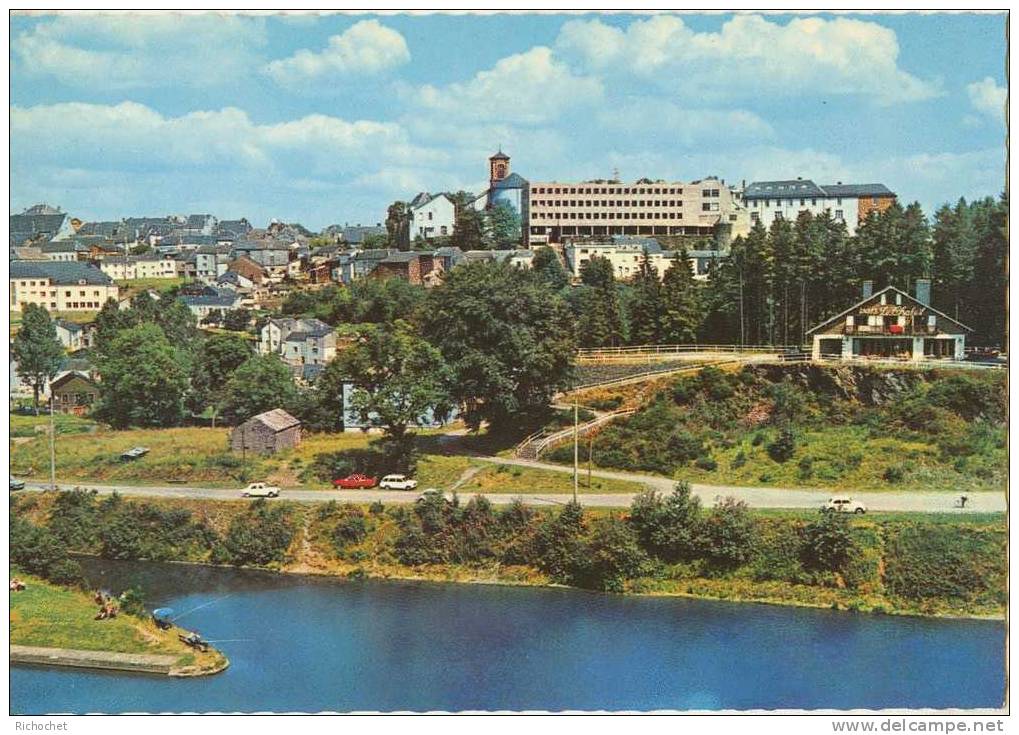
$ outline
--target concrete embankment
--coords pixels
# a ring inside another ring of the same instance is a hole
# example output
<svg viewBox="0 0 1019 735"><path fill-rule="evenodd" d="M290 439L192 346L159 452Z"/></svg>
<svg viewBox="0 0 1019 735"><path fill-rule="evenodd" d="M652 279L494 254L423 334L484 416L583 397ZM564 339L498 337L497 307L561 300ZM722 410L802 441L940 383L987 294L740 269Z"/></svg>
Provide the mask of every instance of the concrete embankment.
<svg viewBox="0 0 1019 735"><path fill-rule="evenodd" d="M124 653L118 652L81 650L61 648L10 645L10 664L26 664L106 670L172 676L198 676L214 674L226 668L228 664L224 656L222 665L213 669L203 670L192 667L177 668L178 657L173 655Z"/></svg>

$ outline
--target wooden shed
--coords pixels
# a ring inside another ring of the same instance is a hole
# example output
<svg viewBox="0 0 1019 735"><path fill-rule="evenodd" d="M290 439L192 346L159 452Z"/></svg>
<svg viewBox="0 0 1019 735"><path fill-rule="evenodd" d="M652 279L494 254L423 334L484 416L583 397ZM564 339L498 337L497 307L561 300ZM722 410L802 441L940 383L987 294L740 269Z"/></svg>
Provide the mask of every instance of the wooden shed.
<svg viewBox="0 0 1019 735"><path fill-rule="evenodd" d="M67 372L50 383L50 389L54 404L54 410L61 413L84 415L88 413L93 405L98 401L100 393L98 386L88 375L78 372Z"/></svg>
<svg viewBox="0 0 1019 735"><path fill-rule="evenodd" d="M236 452L252 452L260 454L272 454L278 451L299 446L301 438L301 422L282 409L274 409L253 417L233 429L231 433L231 449Z"/></svg>

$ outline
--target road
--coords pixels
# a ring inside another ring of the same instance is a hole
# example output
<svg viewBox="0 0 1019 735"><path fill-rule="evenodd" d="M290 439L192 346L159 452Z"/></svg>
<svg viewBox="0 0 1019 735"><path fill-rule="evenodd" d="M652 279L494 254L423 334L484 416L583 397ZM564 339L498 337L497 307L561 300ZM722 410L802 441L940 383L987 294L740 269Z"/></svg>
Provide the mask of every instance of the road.
<svg viewBox="0 0 1019 735"><path fill-rule="evenodd" d="M1005 493L986 492L971 493L965 509L954 507L959 496L944 492L897 492L893 491L865 492L851 493L872 511L896 511L938 513L946 512L959 513L1003 512L1007 509ZM695 484L690 487L706 506L712 506L718 497L731 496L755 508L771 508L810 509L818 508L833 494L830 490ZM411 503L418 498L419 492L380 490L283 490L282 498L304 502L324 502L331 501L365 503L377 501L390 504ZM237 500L240 496L240 489L206 488L183 486L153 486L97 485L89 483L86 487L95 489L101 494L119 493L127 496L175 498L204 498L222 500ZM509 504L519 497L530 505L560 505L571 501L572 494L491 493L486 496L495 505ZM596 477L639 482L665 493L671 492L674 481L662 477L626 472L596 470L591 473ZM630 493L581 493L578 500L585 506L627 508L635 495ZM572 473L572 467L513 458L477 457L483 461L567 473ZM26 482L26 490L37 491L48 489L48 483ZM58 486L65 489L82 484L58 481ZM587 471L581 471L582 486Z"/></svg>

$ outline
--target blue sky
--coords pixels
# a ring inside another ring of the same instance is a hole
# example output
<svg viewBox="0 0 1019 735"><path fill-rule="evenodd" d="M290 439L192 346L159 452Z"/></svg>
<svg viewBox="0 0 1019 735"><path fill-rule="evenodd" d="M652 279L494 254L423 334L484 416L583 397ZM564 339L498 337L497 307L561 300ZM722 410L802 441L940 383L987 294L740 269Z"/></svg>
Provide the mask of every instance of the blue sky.
<svg viewBox="0 0 1019 735"><path fill-rule="evenodd" d="M1005 14L887 14L879 15L668 14L664 15L329 15L315 16L125 15L15 16L11 21L11 212L44 200L85 219L209 211L223 218L246 216L258 226L275 217L317 229L332 223L380 222L389 203L424 190L482 189L489 156L501 144L518 173L532 180L605 178L617 168L625 181L645 177L687 181L715 173L731 181L802 176L824 182L886 183L906 201L918 200L929 210L946 201L998 194L1004 179Z"/></svg>

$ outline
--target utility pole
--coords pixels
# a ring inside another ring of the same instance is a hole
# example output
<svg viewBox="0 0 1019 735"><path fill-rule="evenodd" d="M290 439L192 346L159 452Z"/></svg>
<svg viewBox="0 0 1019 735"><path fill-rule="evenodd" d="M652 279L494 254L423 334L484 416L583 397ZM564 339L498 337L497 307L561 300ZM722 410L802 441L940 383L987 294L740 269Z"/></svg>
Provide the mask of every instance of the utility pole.
<svg viewBox="0 0 1019 735"><path fill-rule="evenodd" d="M55 432L54 409L54 397L51 390L50 401L50 460L51 490L56 491L55 470Z"/></svg>
<svg viewBox="0 0 1019 735"><path fill-rule="evenodd" d="M588 462L588 470L587 486L590 491L592 484L592 466L593 444L593 432L589 432Z"/></svg>
<svg viewBox="0 0 1019 735"><path fill-rule="evenodd" d="M579 472L578 463L579 459L578 442L579 435L578 422L578 405L575 399L574 406L574 459L573 482L573 497L574 503L577 503L579 476Z"/></svg>

